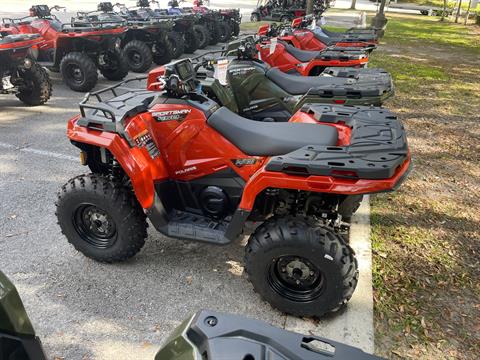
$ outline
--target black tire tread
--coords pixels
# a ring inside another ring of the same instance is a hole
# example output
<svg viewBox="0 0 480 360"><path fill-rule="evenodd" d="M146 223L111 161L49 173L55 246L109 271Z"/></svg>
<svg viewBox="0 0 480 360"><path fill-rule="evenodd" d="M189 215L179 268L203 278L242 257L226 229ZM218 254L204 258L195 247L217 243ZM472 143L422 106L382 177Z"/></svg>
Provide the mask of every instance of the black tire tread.
<svg viewBox="0 0 480 360"><path fill-rule="evenodd" d="M144 213L130 189L109 177L103 175L90 173L81 175L71 179L62 187L58 194L56 205L56 215L59 220L58 224L69 242L74 246L76 250L97 261L109 263L124 261L136 255L144 246L147 235L147 228L146 217ZM108 255L96 256L86 253L76 241L68 236L70 230L71 224L63 222L62 217L63 206L70 196L80 191L81 192L93 192L114 204L123 217L121 224L123 237L128 238L128 242L114 252L110 252Z"/></svg>
<svg viewBox="0 0 480 360"><path fill-rule="evenodd" d="M281 308L270 303L271 305L288 314L295 316L309 316L320 317L330 312L335 312L346 304L353 294L358 282L358 264L354 252L341 235L335 233L333 229L321 225L314 219L310 217L294 216L286 216L284 217L274 217L266 221L256 229L250 237L245 250L245 269L248 279L252 282L254 289L265 301L269 302L263 291L255 286L259 276L265 275L252 273L255 255L269 248L276 247L288 242L299 246L303 245L309 248L319 247L326 254L330 255L336 264L340 264L341 282L341 295L338 301L325 308L319 309L315 312L294 310Z"/></svg>
<svg viewBox="0 0 480 360"><path fill-rule="evenodd" d="M153 56L152 51L147 44L142 41L138 40L133 40L124 45L123 51L127 59L128 64L131 71L138 73L143 73L150 69L153 61ZM128 50L134 49L140 53L144 60L142 65L136 68L131 66L131 65L128 61Z"/></svg>
<svg viewBox="0 0 480 360"><path fill-rule="evenodd" d="M65 82L72 90L80 92L85 92L89 91L95 87L97 83L98 79L98 73L97 68L94 61L87 55L83 53L79 52L70 52L63 57L60 64L60 70ZM73 85L69 83L65 76L65 68L68 62L75 62L82 66L83 70L86 75L86 79L82 86Z"/></svg>
<svg viewBox="0 0 480 360"><path fill-rule="evenodd" d="M52 85L48 74L46 70L36 62L33 62L31 68L25 70L24 75L27 79L32 81L34 84L34 88L28 91L23 90L21 89L16 95L21 101L30 106L34 106L41 105L45 103L50 99L52 92Z"/></svg>

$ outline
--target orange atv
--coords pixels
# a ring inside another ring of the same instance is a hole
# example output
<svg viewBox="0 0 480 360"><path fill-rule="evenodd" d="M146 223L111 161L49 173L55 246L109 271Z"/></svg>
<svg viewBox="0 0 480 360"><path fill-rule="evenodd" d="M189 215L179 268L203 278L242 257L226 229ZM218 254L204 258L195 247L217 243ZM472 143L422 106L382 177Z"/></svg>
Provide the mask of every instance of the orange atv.
<svg viewBox="0 0 480 360"><path fill-rule="evenodd" d="M22 34L35 33L41 35L43 41L41 45L33 49L31 56L35 57L40 64L47 67L52 71L60 71L66 84L74 91L86 92L95 87L98 77L98 69L106 79L117 81L123 79L128 73L128 64L120 48L120 38L127 29L122 25L109 23L101 24L76 24L73 18L71 24L62 24L51 12L52 8L58 10L59 6L50 8L46 5L34 5L30 10L30 15L19 19L3 19L4 27L11 29L11 33Z"/></svg>
<svg viewBox="0 0 480 360"><path fill-rule="evenodd" d="M158 83L165 91L127 90L122 84L91 94L80 105L81 115L69 120L67 134L72 144L80 149L82 162L92 173L74 177L63 186L58 195L57 216L62 232L74 247L88 257L105 262L125 261L141 250L147 237L147 217L159 232L170 237L223 245L236 241L243 232L247 221L254 222L256 227L245 249L245 270L256 291L273 306L285 312L301 316L319 316L339 308L351 298L358 280L357 260L344 235L352 215L358 207L363 195L395 190L407 176L411 161L404 128L394 114L382 108L321 105L307 105L286 123L259 122L243 118L197 92L194 67L189 59L166 65Z"/></svg>
<svg viewBox="0 0 480 360"><path fill-rule="evenodd" d="M41 41L39 35L35 34L29 34L11 35L10 29L0 28L0 93L7 94L13 93L23 102L28 105L34 106L46 103L50 97L52 92L52 88L48 74L42 67L33 60L27 57L27 53L32 46L38 45Z"/></svg>

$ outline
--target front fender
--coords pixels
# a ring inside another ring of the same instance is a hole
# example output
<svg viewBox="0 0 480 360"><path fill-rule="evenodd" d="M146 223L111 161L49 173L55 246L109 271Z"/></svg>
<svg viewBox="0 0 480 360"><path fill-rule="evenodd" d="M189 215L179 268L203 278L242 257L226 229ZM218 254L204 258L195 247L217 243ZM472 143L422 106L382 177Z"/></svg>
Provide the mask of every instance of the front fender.
<svg viewBox="0 0 480 360"><path fill-rule="evenodd" d="M72 142L91 145L109 150L116 160L121 166L130 179L132 184L133 189L140 204L145 210L153 207L155 194L154 182L164 180L168 178L168 171L162 157L160 156L153 159L145 148L131 147L125 139L118 134L114 133L90 129L85 127L77 126L76 122L80 117L76 117L68 122L67 135Z"/></svg>

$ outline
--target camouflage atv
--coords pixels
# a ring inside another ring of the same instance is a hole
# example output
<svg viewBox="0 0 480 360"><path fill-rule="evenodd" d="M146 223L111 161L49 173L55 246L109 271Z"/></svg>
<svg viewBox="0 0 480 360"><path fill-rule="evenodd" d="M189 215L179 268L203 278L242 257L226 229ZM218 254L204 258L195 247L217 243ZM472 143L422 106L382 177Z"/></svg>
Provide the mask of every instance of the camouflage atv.
<svg viewBox="0 0 480 360"><path fill-rule="evenodd" d="M154 360L197 360L208 359L212 360L233 359L253 360L266 358L280 360L378 360L382 358L365 353L359 349L329 340L313 336L306 336L276 328L260 321L252 320L236 315L230 315L204 310L197 313L187 319L174 331L156 355ZM0 270L0 360L43 360L47 359L40 340L36 335L16 288Z"/></svg>

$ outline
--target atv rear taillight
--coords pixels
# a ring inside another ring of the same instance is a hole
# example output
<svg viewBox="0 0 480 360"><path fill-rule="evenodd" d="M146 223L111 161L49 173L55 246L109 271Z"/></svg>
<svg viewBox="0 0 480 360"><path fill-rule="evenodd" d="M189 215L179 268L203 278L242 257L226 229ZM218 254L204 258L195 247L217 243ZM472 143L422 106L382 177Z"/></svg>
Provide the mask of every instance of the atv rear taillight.
<svg viewBox="0 0 480 360"><path fill-rule="evenodd" d="M343 104L347 101L345 100L334 100L334 103L337 104Z"/></svg>

